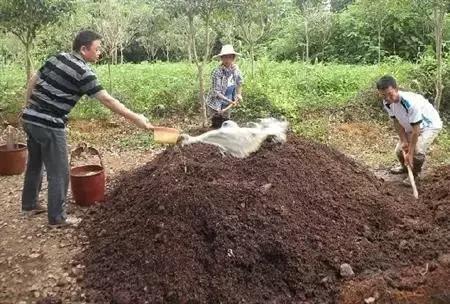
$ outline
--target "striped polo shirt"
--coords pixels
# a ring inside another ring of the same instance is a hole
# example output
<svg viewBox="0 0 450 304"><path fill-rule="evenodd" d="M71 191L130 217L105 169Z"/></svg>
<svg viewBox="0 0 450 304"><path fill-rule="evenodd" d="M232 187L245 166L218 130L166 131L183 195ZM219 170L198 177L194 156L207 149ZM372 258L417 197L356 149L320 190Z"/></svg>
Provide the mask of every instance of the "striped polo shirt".
<svg viewBox="0 0 450 304"><path fill-rule="evenodd" d="M103 89L99 83L95 74L80 54L73 52L71 53L61 53L48 59L37 73L37 82L32 92L27 106L23 112L22 118L25 122L49 128L54 128L59 129L64 128L67 121L67 116L78 101L85 94L91 97Z"/></svg>

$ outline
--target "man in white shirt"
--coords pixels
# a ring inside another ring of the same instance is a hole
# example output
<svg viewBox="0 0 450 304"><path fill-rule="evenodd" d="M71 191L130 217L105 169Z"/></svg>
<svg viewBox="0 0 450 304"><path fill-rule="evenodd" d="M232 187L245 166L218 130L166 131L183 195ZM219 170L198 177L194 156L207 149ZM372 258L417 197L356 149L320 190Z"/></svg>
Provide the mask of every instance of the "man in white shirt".
<svg viewBox="0 0 450 304"><path fill-rule="evenodd" d="M421 171L425 159L425 155L428 149L442 128L442 121L437 111L429 101L419 94L399 90L395 79L391 76L383 76L377 83L377 88L380 94L384 98L383 106L386 111L393 120L395 129L398 133L400 139L395 150L397 156L402 166L391 169L391 173L396 174L402 174L407 172L406 165L411 167L416 178ZM407 177L403 182L409 184Z"/></svg>

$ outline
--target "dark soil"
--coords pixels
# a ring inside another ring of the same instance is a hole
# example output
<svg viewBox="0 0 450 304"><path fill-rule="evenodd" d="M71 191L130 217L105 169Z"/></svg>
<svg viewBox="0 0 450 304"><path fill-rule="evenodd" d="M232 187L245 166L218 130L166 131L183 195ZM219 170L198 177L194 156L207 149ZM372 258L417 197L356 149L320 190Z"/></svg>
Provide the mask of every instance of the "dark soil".
<svg viewBox="0 0 450 304"><path fill-rule="evenodd" d="M62 304L62 300L58 298L52 297L48 297L41 299L36 302L36 304Z"/></svg>
<svg viewBox="0 0 450 304"><path fill-rule="evenodd" d="M423 201L433 212L435 221L440 225L448 228L450 225L450 165L442 167L435 171L431 176L427 178L425 185L420 189L423 193L422 197Z"/></svg>
<svg viewBox="0 0 450 304"><path fill-rule="evenodd" d="M449 248L445 239L449 231L449 223L437 218L439 206L433 206L439 198L424 195L425 204L379 181L366 169L343 155L323 145L291 137L285 145L266 144L256 153L245 159L224 158L215 147L200 145L168 149L153 161L115 181L106 203L97 209L92 209L89 216L80 227L88 233L89 244L80 260L86 265L84 284L92 303L335 303L341 286L346 280L339 275L340 264L349 263L357 276L409 265L421 265L426 261L435 259ZM424 185L421 191L429 191L429 186ZM446 200L448 206L448 185Z"/></svg>

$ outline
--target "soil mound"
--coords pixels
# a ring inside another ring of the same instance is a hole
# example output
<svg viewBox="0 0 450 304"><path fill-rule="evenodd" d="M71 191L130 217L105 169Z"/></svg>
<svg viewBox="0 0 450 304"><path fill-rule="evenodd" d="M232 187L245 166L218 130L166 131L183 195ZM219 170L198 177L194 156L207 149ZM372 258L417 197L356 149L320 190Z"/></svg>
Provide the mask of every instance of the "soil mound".
<svg viewBox="0 0 450 304"><path fill-rule="evenodd" d="M340 273L340 264L349 263L356 275L386 270L396 265L417 264L436 257L447 245L435 241L445 236L445 229L413 229L422 222L406 221L404 217L422 216L413 209L405 211L395 192L389 190L366 169L338 152L323 145L292 137L283 145L267 143L261 150L244 159L222 156L214 146L198 145L168 149L151 162L117 180L105 204L90 211L89 217L81 226L88 235L89 243L81 259L86 266L84 283L92 302L97 303L334 303L343 279ZM400 242L409 232L407 244ZM418 234L421 244L413 243ZM427 207L417 211L429 213Z"/></svg>

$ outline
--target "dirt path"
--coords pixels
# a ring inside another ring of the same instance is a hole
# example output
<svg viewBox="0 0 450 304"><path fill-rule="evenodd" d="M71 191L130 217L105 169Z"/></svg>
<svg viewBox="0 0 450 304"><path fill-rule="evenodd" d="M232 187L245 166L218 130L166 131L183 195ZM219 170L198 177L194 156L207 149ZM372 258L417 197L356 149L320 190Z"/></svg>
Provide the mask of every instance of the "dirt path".
<svg viewBox="0 0 450 304"><path fill-rule="evenodd" d="M79 252L80 245L85 241L83 236L74 234L74 229L48 229L46 214L28 218L23 217L20 212L20 199L23 180L23 175L17 176L0 177L0 239L0 304L7 304L18 303L22 304L35 303L40 299L53 295L63 296L63 303L85 303L84 295L77 283L82 279L80 270L82 266L73 261L73 256ZM103 156L108 178L111 178L120 174L122 170L128 170L139 166L153 158L153 152L106 152ZM69 215L80 217L89 209L77 207L70 199L68 207ZM41 200L44 206L46 205L46 196L41 194ZM46 185L44 185L42 192L46 193Z"/></svg>

